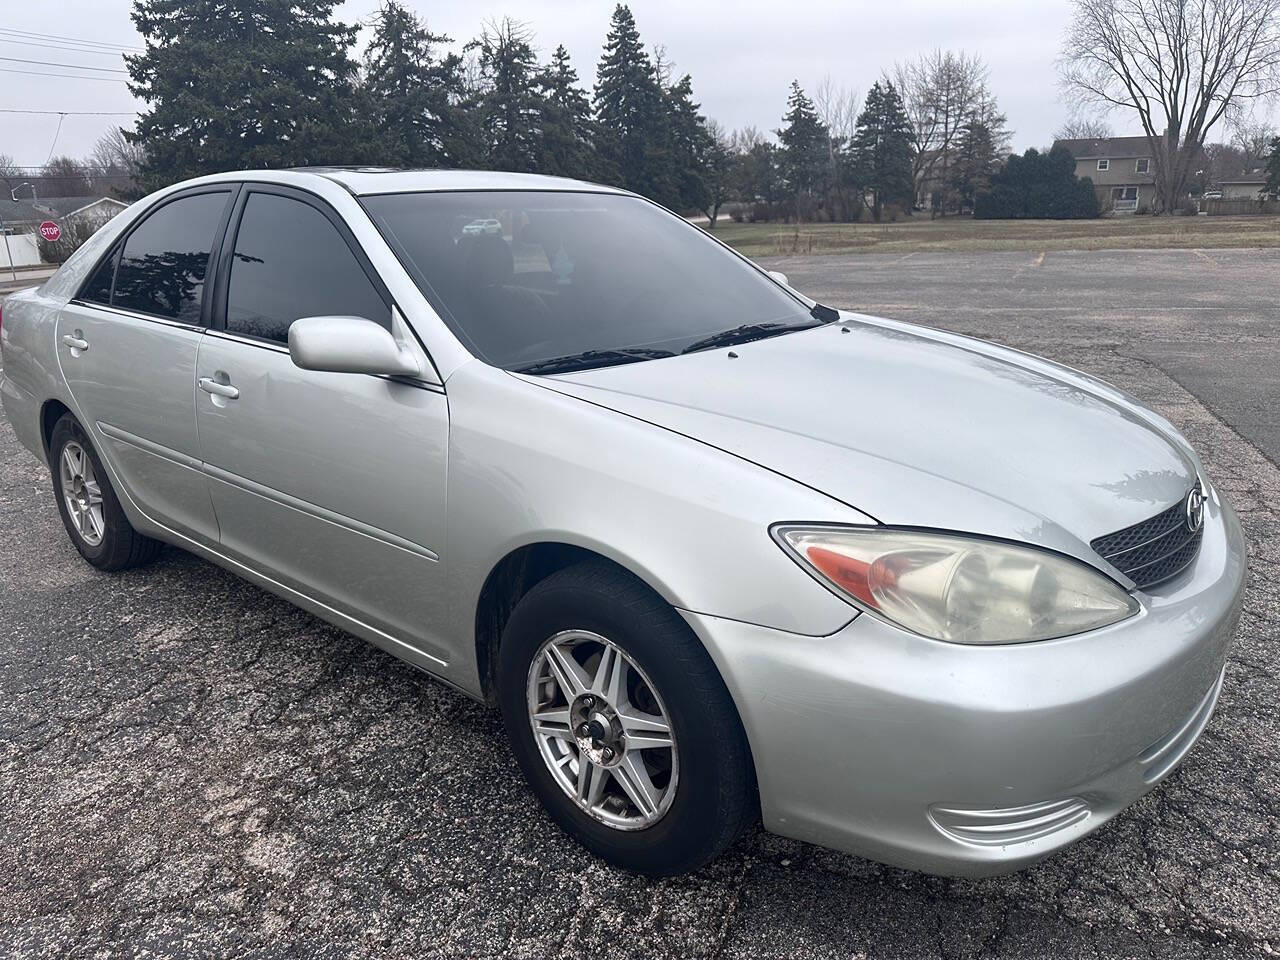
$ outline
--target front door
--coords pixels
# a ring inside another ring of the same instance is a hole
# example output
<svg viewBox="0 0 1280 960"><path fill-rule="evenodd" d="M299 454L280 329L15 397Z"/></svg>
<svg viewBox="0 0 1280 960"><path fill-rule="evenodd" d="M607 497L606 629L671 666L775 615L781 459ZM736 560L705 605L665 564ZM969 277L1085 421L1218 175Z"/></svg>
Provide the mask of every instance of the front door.
<svg viewBox="0 0 1280 960"><path fill-rule="evenodd" d="M60 364L82 422L108 466L118 477L117 489L153 520L202 542L216 543L217 531L196 437L195 388L196 355L209 312L206 283L212 252L229 210L233 189L224 186L182 194L155 209L121 239L59 316L57 334Z"/></svg>
<svg viewBox="0 0 1280 960"><path fill-rule="evenodd" d="M304 316L337 315L365 317L406 338L387 292L336 213L306 195L283 188L246 186L221 261L229 266L219 296L219 321L202 343L197 362L197 425L224 552L319 601L410 644L442 666L447 658L435 637L444 610L440 561L445 535L445 478L448 434L448 404L441 388L377 376L306 371L293 365L286 343L290 323Z"/></svg>

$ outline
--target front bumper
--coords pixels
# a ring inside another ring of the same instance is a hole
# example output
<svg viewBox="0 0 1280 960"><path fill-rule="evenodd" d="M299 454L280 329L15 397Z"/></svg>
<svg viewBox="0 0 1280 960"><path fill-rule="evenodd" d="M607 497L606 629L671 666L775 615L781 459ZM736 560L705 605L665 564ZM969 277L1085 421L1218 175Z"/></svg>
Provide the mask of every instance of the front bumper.
<svg viewBox="0 0 1280 960"><path fill-rule="evenodd" d="M864 614L831 637L805 637L694 613L684 613L715 659L739 709L753 753L765 825L770 831L911 869L946 875L989 876L1019 869L1086 835L1147 792L1177 765L1197 739L1212 714L1237 620L1247 560L1242 533L1231 507L1211 491L1200 554L1191 567L1152 594L1140 594L1142 611L1122 623L1074 637L1023 645L963 646L921 639Z"/></svg>

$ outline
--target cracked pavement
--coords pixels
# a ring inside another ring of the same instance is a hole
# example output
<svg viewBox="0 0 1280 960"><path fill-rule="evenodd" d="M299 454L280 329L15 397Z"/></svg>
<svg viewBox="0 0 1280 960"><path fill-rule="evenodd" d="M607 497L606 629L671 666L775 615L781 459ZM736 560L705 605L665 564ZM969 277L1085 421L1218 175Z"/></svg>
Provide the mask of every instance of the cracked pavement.
<svg viewBox="0 0 1280 960"><path fill-rule="evenodd" d="M980 882L926 877L753 831L717 862L691 876L655 882L623 874L594 861L550 824L518 777L496 715L375 649L172 547L148 568L101 575L79 560L58 521L47 470L22 450L0 417L0 926L0 957L516 957L1177 958L1268 956L1280 951L1280 766L1276 638L1280 615L1280 480L1274 411L1280 367L1280 251L1029 253L785 258L767 264L827 303L946 327L1042 354L1101 376L1151 404L1187 434L1240 516L1250 544L1252 571L1217 713L1196 750L1157 790L1084 841L1019 874Z"/></svg>

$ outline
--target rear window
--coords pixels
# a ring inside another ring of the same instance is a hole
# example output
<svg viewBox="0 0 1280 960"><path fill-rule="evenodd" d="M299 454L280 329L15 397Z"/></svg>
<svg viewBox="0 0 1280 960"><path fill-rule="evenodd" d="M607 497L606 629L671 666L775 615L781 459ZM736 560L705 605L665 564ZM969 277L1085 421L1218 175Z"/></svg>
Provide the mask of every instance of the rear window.
<svg viewBox="0 0 1280 960"><path fill-rule="evenodd" d="M372 218L453 332L483 361L509 369L591 350L658 350L675 352L716 332L750 323L812 323L807 307L746 262L685 221L640 198L609 194L531 191L527 192L445 192L369 196L362 199Z"/></svg>
<svg viewBox="0 0 1280 960"><path fill-rule="evenodd" d="M125 243L116 270L111 303L117 307L191 324L200 322L206 274L215 238L230 192L213 192L182 197L158 207L131 233ZM94 277L99 284L97 292L101 293L101 279Z"/></svg>

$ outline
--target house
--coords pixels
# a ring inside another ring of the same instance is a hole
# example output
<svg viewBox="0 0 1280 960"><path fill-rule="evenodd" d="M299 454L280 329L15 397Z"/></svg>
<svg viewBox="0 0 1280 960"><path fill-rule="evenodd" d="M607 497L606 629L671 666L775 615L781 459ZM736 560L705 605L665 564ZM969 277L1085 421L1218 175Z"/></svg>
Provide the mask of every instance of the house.
<svg viewBox="0 0 1280 960"><path fill-rule="evenodd" d="M79 220L87 222L104 223L126 208L128 204L114 198L99 196L80 196L21 199L17 203L8 202L0 192L0 215L8 232L17 233L34 232L43 221L50 220L63 224L68 221Z"/></svg>
<svg viewBox="0 0 1280 960"><path fill-rule="evenodd" d="M1156 198L1154 155L1146 136L1056 140L1053 148L1065 148L1075 159L1077 177L1092 179L1102 210L1118 214L1131 214L1154 205Z"/></svg>
<svg viewBox="0 0 1280 960"><path fill-rule="evenodd" d="M114 198L98 196L84 196L23 199L13 202L0 191L0 222L2 233L11 239L7 247L0 245L0 266L7 268L11 259L14 266L35 265L41 263L36 236L40 223L52 221L65 229L68 224L75 222L90 224L95 229L108 221L129 205Z"/></svg>
<svg viewBox="0 0 1280 960"><path fill-rule="evenodd" d="M1265 171L1255 171L1238 179L1226 180L1220 182L1221 200L1234 200L1239 199L1256 200L1261 198L1268 181Z"/></svg>

